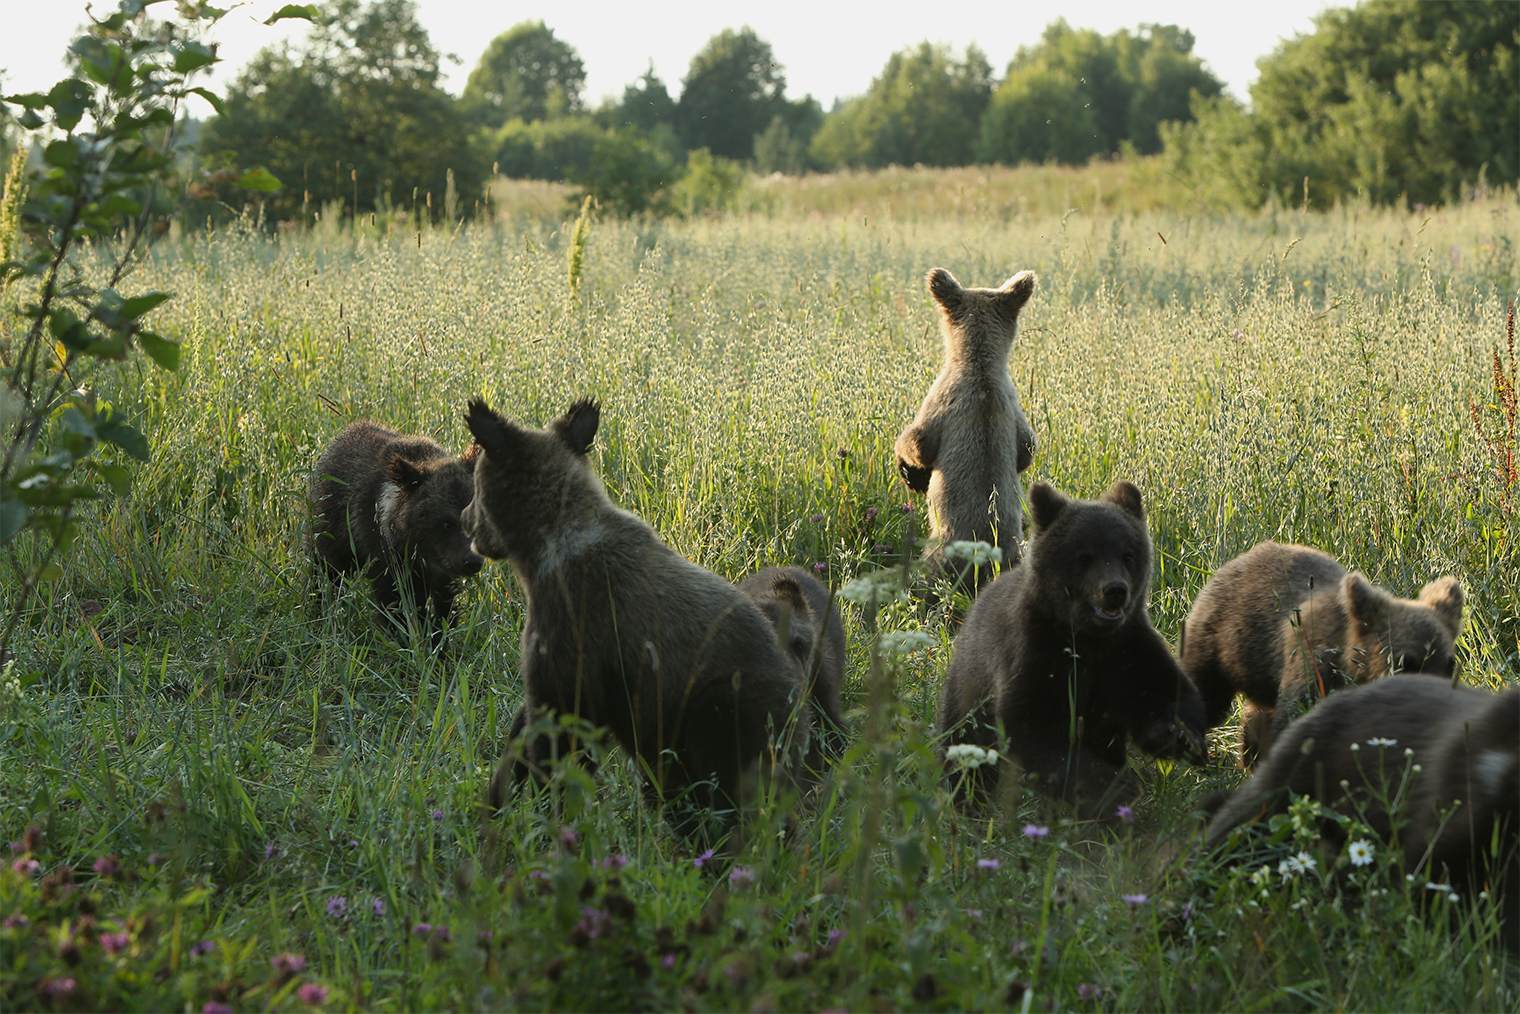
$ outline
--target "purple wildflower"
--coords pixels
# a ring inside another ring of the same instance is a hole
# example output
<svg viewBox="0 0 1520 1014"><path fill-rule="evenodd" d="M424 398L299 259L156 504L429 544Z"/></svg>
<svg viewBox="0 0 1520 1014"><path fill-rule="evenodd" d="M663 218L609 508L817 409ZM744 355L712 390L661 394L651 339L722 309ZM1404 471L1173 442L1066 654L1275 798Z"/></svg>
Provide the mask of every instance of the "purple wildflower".
<svg viewBox="0 0 1520 1014"><path fill-rule="evenodd" d="M906 502L901 505L901 513L909 514L914 512L914 505L910 502Z"/></svg>
<svg viewBox="0 0 1520 1014"><path fill-rule="evenodd" d="M1103 991L1099 985L1088 983L1079 983L1076 989L1078 997L1083 1000L1095 1000L1101 997Z"/></svg>
<svg viewBox="0 0 1520 1014"><path fill-rule="evenodd" d="M865 520L868 522L873 522L879 516L879 510L874 507L866 508L865 515Z"/></svg>
<svg viewBox="0 0 1520 1014"><path fill-rule="evenodd" d="M348 904L345 896L333 896L327 900L326 906L327 914L331 917L338 917L344 915L347 910Z"/></svg>
<svg viewBox="0 0 1520 1014"><path fill-rule="evenodd" d="M578 833L574 828L567 826L562 826L559 832L559 841L567 848L574 845L578 842Z"/></svg>
<svg viewBox="0 0 1520 1014"><path fill-rule="evenodd" d="M126 931L116 933L105 933L100 936L99 941L103 949L109 954L115 955L126 948L130 942L130 936Z"/></svg>
<svg viewBox="0 0 1520 1014"><path fill-rule="evenodd" d="M214 949L214 945L212 941L208 940L203 940L191 946L189 950L189 955L193 958L200 957L211 953Z"/></svg>
<svg viewBox="0 0 1520 1014"><path fill-rule="evenodd" d="M661 957L660 962L661 967L667 970L673 969L676 962L676 955L673 951Z"/></svg>
<svg viewBox="0 0 1520 1014"><path fill-rule="evenodd" d="M713 858L715 854L715 850L710 848L692 860L693 864L700 869L708 860Z"/></svg>
<svg viewBox="0 0 1520 1014"><path fill-rule="evenodd" d="M813 565L813 569L820 574L826 572L828 563L819 561Z"/></svg>
<svg viewBox="0 0 1520 1014"><path fill-rule="evenodd" d="M0 922L0 927L8 928L26 929L32 924L27 916L18 913L7 917L3 922Z"/></svg>
<svg viewBox="0 0 1520 1014"><path fill-rule="evenodd" d="M604 868L619 870L623 869L629 864L629 857L625 855L612 855L601 860L600 865Z"/></svg>
<svg viewBox="0 0 1520 1014"><path fill-rule="evenodd" d="M209 1001L202 1007L202 1014L234 1014L234 1007L225 1003L214 1001Z"/></svg>
<svg viewBox="0 0 1520 1014"><path fill-rule="evenodd" d="M290 952L284 952L271 959L271 965L278 972L293 974L297 974L305 969L307 962L303 955Z"/></svg>
<svg viewBox="0 0 1520 1014"><path fill-rule="evenodd" d="M349 849L357 849L359 846L359 841L351 839L348 843Z"/></svg>
<svg viewBox="0 0 1520 1014"><path fill-rule="evenodd" d="M112 853L97 859L93 865L95 872L102 877L113 877L120 872L120 864L118 858Z"/></svg>
<svg viewBox="0 0 1520 1014"><path fill-rule="evenodd" d="M1031 824L1025 824L1022 829L1023 836L1036 840L1042 839L1048 835L1050 830L1048 826L1042 826Z"/></svg>
<svg viewBox="0 0 1520 1014"><path fill-rule="evenodd" d="M551 879L550 875L547 871L541 870L531 870L528 875L532 879L542 881L547 881Z"/></svg>
<svg viewBox="0 0 1520 1014"><path fill-rule="evenodd" d="M378 897L371 898L371 908L374 915L382 917L385 913L385 905L384 900Z"/></svg>
<svg viewBox="0 0 1520 1014"><path fill-rule="evenodd" d="M809 518L810 522L816 524L822 523L825 519L825 515L822 513L816 513Z"/></svg>
<svg viewBox="0 0 1520 1014"><path fill-rule="evenodd" d="M45 990L49 995L65 995L74 991L77 985L76 979L70 977L62 977L46 981Z"/></svg>
<svg viewBox="0 0 1520 1014"><path fill-rule="evenodd" d="M583 909L582 918L572 930L572 933L583 934L587 940L593 940L605 935L611 928L611 918L609 914L601 910L588 906Z"/></svg>
<svg viewBox="0 0 1520 1014"><path fill-rule="evenodd" d="M165 862L165 857L161 854L157 852L153 852L148 855L146 861L149 867L156 868L160 866Z"/></svg>
<svg viewBox="0 0 1520 1014"><path fill-rule="evenodd" d="M982 858L977 860L977 868L985 870L994 870L999 869L1001 864L999 859L995 858Z"/></svg>
<svg viewBox="0 0 1520 1014"><path fill-rule="evenodd" d="M433 926L426 922L419 922L413 926L411 931L414 936L425 938L431 933Z"/></svg>
<svg viewBox="0 0 1520 1014"><path fill-rule="evenodd" d="M298 992L299 998L308 1005L315 1007L323 1005L326 1001L328 996L328 988L316 983L306 983L301 986Z"/></svg>
<svg viewBox="0 0 1520 1014"><path fill-rule="evenodd" d="M9 849L14 853L21 853L27 851L25 844L19 840L9 842Z"/></svg>
<svg viewBox="0 0 1520 1014"><path fill-rule="evenodd" d="M962 911L967 917L975 921L979 921L983 918L984 914L983 910L969 908Z"/></svg>
<svg viewBox="0 0 1520 1014"><path fill-rule="evenodd" d="M1120 805L1116 808L1116 815L1124 824L1132 824L1134 821L1134 816L1132 808L1128 806Z"/></svg>
<svg viewBox="0 0 1520 1014"><path fill-rule="evenodd" d="M834 947L844 939L848 932L843 929L837 928L829 931L826 942L826 946L830 947Z"/></svg>
<svg viewBox="0 0 1520 1014"><path fill-rule="evenodd" d="M14 860L12 867L13 871L23 876L30 876L36 872L40 865L36 859L26 858Z"/></svg>
<svg viewBox="0 0 1520 1014"><path fill-rule="evenodd" d="M730 872L729 878L732 887L737 888L751 884L755 881L756 876L752 868L741 866L736 866Z"/></svg>
<svg viewBox="0 0 1520 1014"><path fill-rule="evenodd" d="M434 809L431 814L433 820L437 821L441 821L445 815L441 809Z"/></svg>
<svg viewBox="0 0 1520 1014"><path fill-rule="evenodd" d="M267 843L265 849L265 859L271 859L280 855L281 851L275 843Z"/></svg>
<svg viewBox="0 0 1520 1014"><path fill-rule="evenodd" d="M1135 894L1125 894L1121 895L1122 900L1131 905L1137 906L1145 904L1149 897L1143 893L1137 893Z"/></svg>

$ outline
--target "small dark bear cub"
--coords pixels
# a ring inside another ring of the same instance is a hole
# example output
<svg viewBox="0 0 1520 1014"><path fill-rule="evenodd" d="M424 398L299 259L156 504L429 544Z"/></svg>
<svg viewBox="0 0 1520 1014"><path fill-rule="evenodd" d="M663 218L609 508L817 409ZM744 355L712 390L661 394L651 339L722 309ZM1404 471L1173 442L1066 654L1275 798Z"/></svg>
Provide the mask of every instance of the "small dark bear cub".
<svg viewBox="0 0 1520 1014"><path fill-rule="evenodd" d="M1339 689L1403 671L1452 676L1456 638L1461 629L1463 594L1456 577L1442 577L1425 585L1416 600L1403 600L1368 582L1361 573L1350 573L1330 555L1311 547L1267 541L1259 544L1222 566L1200 590L1186 623L1183 666L1203 697L1207 724L1213 728L1228 717L1236 692L1243 694L1241 760L1248 769L1267 752L1274 738L1319 699Z"/></svg>
<svg viewBox="0 0 1520 1014"><path fill-rule="evenodd" d="M363 573L371 578L377 604L393 610L405 600L412 602L431 629L431 646L438 651L460 589L459 579L478 574L485 560L472 550L461 525L461 512L473 495L474 444L457 459L427 436L405 436L375 422L359 421L347 426L332 439L315 468L308 488L313 518L312 552L316 570L331 579Z"/></svg>
<svg viewBox="0 0 1520 1014"><path fill-rule="evenodd" d="M1115 805L1133 797L1134 787L1124 770L1129 740L1152 756L1206 761L1202 705L1198 693L1150 622L1145 603L1152 573L1152 548L1139 489L1120 481L1099 501L1070 500L1044 482L1031 488L1030 509L1036 528L1023 561L981 593L959 634L940 700L938 721L950 744L972 744L995 752L1005 736L1009 758L1047 795L1075 803L1084 818L1112 818ZM947 755L946 777L979 802L997 783L997 769L983 766L963 773Z"/></svg>
<svg viewBox="0 0 1520 1014"><path fill-rule="evenodd" d="M1252 777L1231 796L1209 823L1205 841L1210 849L1221 845L1242 825L1287 809L1291 795L1310 796L1344 816L1359 816L1383 840L1392 840L1396 825L1405 820L1398 833L1404 872L1448 886L1469 900L1485 889L1502 900L1505 939L1511 950L1520 947L1520 686L1496 694L1424 674L1405 674L1333 694L1288 728ZM1341 845L1346 837L1339 823L1326 818L1321 834ZM1385 800L1408 799L1403 814L1386 812Z"/></svg>
<svg viewBox="0 0 1520 1014"><path fill-rule="evenodd" d="M818 719L820 745L832 756L842 751L845 731L842 703L846 642L840 613L827 587L800 567L767 568L745 578L737 587L753 600L777 631L778 642L793 661Z"/></svg>
<svg viewBox="0 0 1520 1014"><path fill-rule="evenodd" d="M758 775L799 775L810 744L811 722L799 666L777 644L777 633L756 604L727 580L685 559L662 542L646 522L611 503L587 456L601 418L598 404L579 400L545 430L517 426L477 399L470 403L466 422L482 448L475 471L475 495L463 515L478 552L510 562L526 600L520 652L524 697L509 734L520 744L498 767L487 802L499 809L516 783L543 776L549 759L575 749L568 737L544 734L522 741L527 728L542 716L573 715L608 729L640 768L679 834L705 838L732 830L747 781Z"/></svg>

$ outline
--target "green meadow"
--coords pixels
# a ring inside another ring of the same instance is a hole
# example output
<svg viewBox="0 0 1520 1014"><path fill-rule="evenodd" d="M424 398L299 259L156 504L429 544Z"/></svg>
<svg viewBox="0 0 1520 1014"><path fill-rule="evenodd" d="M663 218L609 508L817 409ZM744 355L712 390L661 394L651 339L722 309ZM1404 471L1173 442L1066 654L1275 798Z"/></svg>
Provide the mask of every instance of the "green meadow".
<svg viewBox="0 0 1520 1014"><path fill-rule="evenodd" d="M57 577L27 604L0 700L0 832L12 843L0 876L0 1008L11 1009L1048 1010L1516 1009L1516 959L1499 945L1492 898L1439 908L1378 843L1372 864L1354 867L1300 827L1212 856L1198 846L1202 796L1238 784L1235 721L1214 731L1206 769L1131 758L1146 788L1130 824L1081 825L1027 794L992 817L956 813L942 784L932 714L954 635L946 619L896 602L876 615L848 602L850 751L810 798L764 797L731 861L699 855L672 835L615 749L593 773L569 765L493 819L480 806L517 701L521 594L499 563L467 584L448 659L432 659L372 612L362 584L322 596L308 575L306 477L325 443L348 421L366 417L464 449L464 403L478 393L511 418L542 426L583 395L604 405L593 457L610 495L687 557L731 579L775 563L811 566L833 586L900 564L925 507L896 477L892 445L940 367L940 334L923 275L938 264L967 285L994 286L1024 267L1040 273L1010 365L1041 444L1028 480L1092 498L1123 478L1143 490L1156 552L1151 618L1174 647L1191 601L1215 567L1265 538L1311 543L1405 597L1438 574L1457 574L1468 598L1457 662L1464 681L1493 688L1515 680L1520 653L1514 356L1506 315L1520 288L1520 207L1512 191L1418 212L1352 207L1190 213L1103 200L1133 180L1057 179L1023 203L1002 170L904 171L750 184L736 213L684 221L591 221L576 286L571 286L572 213L546 188L498 189L497 222L436 229L328 215L308 228L263 231L246 222L166 238L151 249L128 285L174 293L150 321L186 351L174 374L137 357L105 369L97 389L153 439L128 495L99 502ZM1275 872L1302 853L1314 860L1294 876ZM33 559L28 535L6 567Z"/></svg>

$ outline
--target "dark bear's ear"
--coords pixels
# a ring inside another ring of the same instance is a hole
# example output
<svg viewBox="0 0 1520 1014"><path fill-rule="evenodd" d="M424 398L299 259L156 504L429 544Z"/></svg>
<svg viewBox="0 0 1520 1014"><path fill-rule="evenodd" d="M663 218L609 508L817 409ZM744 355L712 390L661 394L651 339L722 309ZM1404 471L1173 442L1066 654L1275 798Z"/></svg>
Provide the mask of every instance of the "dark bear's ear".
<svg viewBox="0 0 1520 1014"><path fill-rule="evenodd" d="M1366 627L1379 625L1386 618L1388 601L1387 593L1375 587L1358 571L1346 575L1343 585L1346 607L1351 618Z"/></svg>
<svg viewBox="0 0 1520 1014"><path fill-rule="evenodd" d="M1418 601L1433 610L1442 624L1455 639L1460 634L1464 599L1463 592L1460 584L1455 577L1445 576L1427 584L1419 593Z"/></svg>
<svg viewBox="0 0 1520 1014"><path fill-rule="evenodd" d="M392 455L386 464L386 475L404 489L414 493L427 478L427 472L421 468L415 463L397 453Z"/></svg>
<svg viewBox="0 0 1520 1014"><path fill-rule="evenodd" d="M1037 277L1033 270L1023 270L1012 277L999 288L999 301L1004 313L1011 317L1015 317L1033 293Z"/></svg>
<svg viewBox="0 0 1520 1014"><path fill-rule="evenodd" d="M473 466L481 452L481 446L477 443L472 442L459 457L459 462L464 465L469 466Z"/></svg>
<svg viewBox="0 0 1520 1014"><path fill-rule="evenodd" d="M937 267L930 270L926 278L929 291L934 300L947 314L954 316L959 312L963 299L963 289L953 275L946 269Z"/></svg>
<svg viewBox="0 0 1520 1014"><path fill-rule="evenodd" d="M796 612L800 614L808 610L809 604L796 579L790 575L784 574L777 574L772 580L772 592L778 600L788 602Z"/></svg>
<svg viewBox="0 0 1520 1014"><path fill-rule="evenodd" d="M1111 489L1102 499L1107 502L1113 503L1143 522L1146 516L1140 491L1135 485L1127 481L1119 481Z"/></svg>
<svg viewBox="0 0 1520 1014"><path fill-rule="evenodd" d="M1046 482L1037 482L1031 487L1029 495L1030 513L1038 528L1044 529L1051 526L1071 501Z"/></svg>
<svg viewBox="0 0 1520 1014"><path fill-rule="evenodd" d="M554 423L553 427L576 453L585 454L589 450L599 425L600 406L595 400L581 399L572 404L563 416Z"/></svg>
<svg viewBox="0 0 1520 1014"><path fill-rule="evenodd" d="M470 400L465 419L470 430L480 448L493 457L502 458L509 454L509 442L516 432L516 428L488 406L482 397Z"/></svg>

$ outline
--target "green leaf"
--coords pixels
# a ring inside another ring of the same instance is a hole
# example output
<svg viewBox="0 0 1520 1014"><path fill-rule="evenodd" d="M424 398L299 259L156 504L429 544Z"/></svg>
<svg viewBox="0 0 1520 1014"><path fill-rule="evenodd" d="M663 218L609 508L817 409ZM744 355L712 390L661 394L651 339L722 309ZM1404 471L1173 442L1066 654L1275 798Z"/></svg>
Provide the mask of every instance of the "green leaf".
<svg viewBox="0 0 1520 1014"><path fill-rule="evenodd" d="M316 22L319 16L318 6L314 4L286 4L278 10L262 24L271 25L284 19L298 19Z"/></svg>
<svg viewBox="0 0 1520 1014"><path fill-rule="evenodd" d="M43 159L46 164L57 167L68 167L76 164L78 160L79 150L77 143L71 139L61 139L52 142L46 146L43 155Z"/></svg>
<svg viewBox="0 0 1520 1014"><path fill-rule="evenodd" d="M66 131L72 131L82 118L92 98L92 92L86 83L76 78L66 78L55 85L48 94L48 104L54 109L57 126Z"/></svg>
<svg viewBox="0 0 1520 1014"><path fill-rule="evenodd" d="M30 130L34 130L42 127L45 122L39 114L33 109L27 109L17 118L17 122L24 128Z"/></svg>
<svg viewBox="0 0 1520 1014"><path fill-rule="evenodd" d="M20 105L27 109L36 109L45 108L49 102L46 94L35 92L30 93L21 93L5 96L3 101L13 104Z"/></svg>
<svg viewBox="0 0 1520 1014"><path fill-rule="evenodd" d="M90 461L87 465L100 476L117 496L125 496L130 492L132 477L130 471L123 466L115 464Z"/></svg>
<svg viewBox="0 0 1520 1014"><path fill-rule="evenodd" d="M137 334L138 341L145 351L160 367L172 371L177 370L180 363L182 348L181 344L164 338L151 332L143 331Z"/></svg>
<svg viewBox="0 0 1520 1014"><path fill-rule="evenodd" d="M173 68L176 73L187 73L213 63L218 59L209 47L195 41L187 41L182 48L175 55Z"/></svg>
<svg viewBox="0 0 1520 1014"><path fill-rule="evenodd" d="M61 566L55 561L49 561L38 575L38 581L55 581L59 579L64 575ZM65 541L72 542L71 538L67 540L59 539L60 548L64 548Z"/></svg>
<svg viewBox="0 0 1520 1014"><path fill-rule="evenodd" d="M16 499L0 500L0 546L7 544L12 538L24 528L28 519L29 512L25 504Z"/></svg>
<svg viewBox="0 0 1520 1014"><path fill-rule="evenodd" d="M87 328L70 309L64 307L53 310L49 317L49 329L53 336L67 348L74 351L83 351L91 344L92 338Z"/></svg>
<svg viewBox="0 0 1520 1014"><path fill-rule="evenodd" d="M130 319L137 319L164 302L170 298L172 294L155 291L127 299L122 302L120 310L124 316Z"/></svg>
<svg viewBox="0 0 1520 1014"><path fill-rule="evenodd" d="M262 167L246 172L236 181L237 185L243 188L268 193L278 191L283 185L279 180Z"/></svg>
<svg viewBox="0 0 1520 1014"><path fill-rule="evenodd" d="M135 216L142 213L142 208L139 203L121 194L114 194L94 209L94 214L108 216Z"/></svg>
<svg viewBox="0 0 1520 1014"><path fill-rule="evenodd" d="M223 100L215 93L204 87L194 87L189 89L187 93L197 94L207 101L215 110L220 115L224 114L225 106Z"/></svg>
<svg viewBox="0 0 1520 1014"><path fill-rule="evenodd" d="M105 423L96 425L97 433L101 438L119 446L131 456L146 463L150 458L150 446L146 437L134 427L114 417Z"/></svg>

